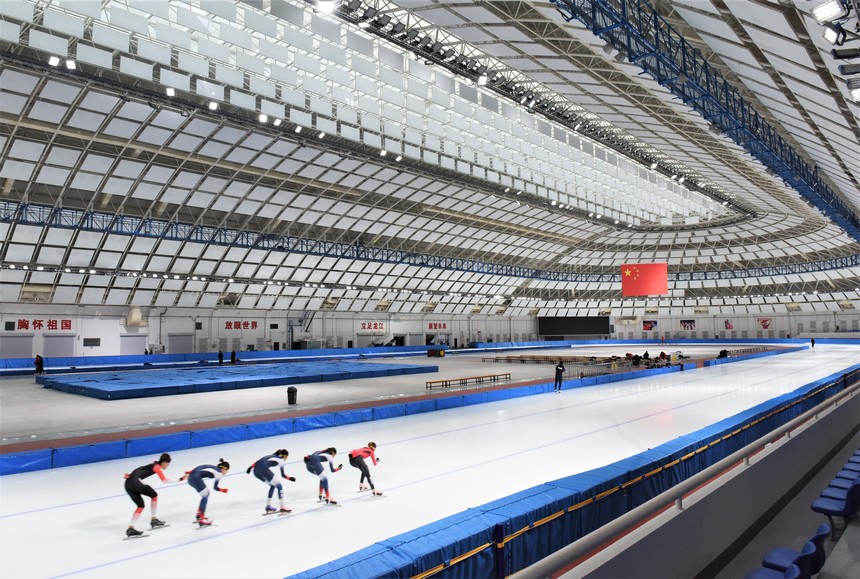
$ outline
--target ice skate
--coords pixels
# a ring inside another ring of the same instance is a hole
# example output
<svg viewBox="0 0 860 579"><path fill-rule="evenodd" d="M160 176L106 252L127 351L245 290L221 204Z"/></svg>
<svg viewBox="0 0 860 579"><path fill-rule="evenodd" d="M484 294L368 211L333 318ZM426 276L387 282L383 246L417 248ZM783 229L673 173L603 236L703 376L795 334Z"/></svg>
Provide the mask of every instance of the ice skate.
<svg viewBox="0 0 860 579"><path fill-rule="evenodd" d="M143 532L139 531L132 527L128 527L125 534L126 534L126 538L135 538L144 536Z"/></svg>
<svg viewBox="0 0 860 579"><path fill-rule="evenodd" d="M358 491L359 493L362 492L369 490L369 487L366 485L362 484L361 483Z"/></svg>
<svg viewBox="0 0 860 579"><path fill-rule="evenodd" d="M162 528L169 526L168 524L154 517L151 520L150 524L152 530Z"/></svg>
<svg viewBox="0 0 860 579"><path fill-rule="evenodd" d="M275 508L268 504L265 508L264 516L274 514L278 512L278 509Z"/></svg>
<svg viewBox="0 0 860 579"><path fill-rule="evenodd" d="M383 496L383 492L375 489L372 491L372 495L375 496Z"/></svg>
<svg viewBox="0 0 860 579"><path fill-rule="evenodd" d="M292 512L292 509L287 508L282 506L277 511L279 515L287 514Z"/></svg>

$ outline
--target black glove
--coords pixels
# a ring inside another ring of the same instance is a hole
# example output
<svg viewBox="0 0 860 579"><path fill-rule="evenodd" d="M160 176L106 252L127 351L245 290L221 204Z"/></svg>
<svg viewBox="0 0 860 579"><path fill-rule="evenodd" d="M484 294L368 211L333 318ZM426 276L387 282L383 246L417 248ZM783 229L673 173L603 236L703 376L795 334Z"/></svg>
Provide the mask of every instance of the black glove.
<svg viewBox="0 0 860 579"><path fill-rule="evenodd" d="M250 474L253 469L253 466L251 466L246 469L246 474Z"/></svg>
<svg viewBox="0 0 860 579"><path fill-rule="evenodd" d="M289 480L291 482L295 482L296 478L291 476L286 478L288 479L286 480Z"/></svg>
<svg viewBox="0 0 860 579"><path fill-rule="evenodd" d="M376 457L376 462L378 463L382 460L378 457Z"/></svg>
<svg viewBox="0 0 860 579"><path fill-rule="evenodd" d="M337 471L340 471L342 469L343 465L341 464L337 467Z"/></svg>

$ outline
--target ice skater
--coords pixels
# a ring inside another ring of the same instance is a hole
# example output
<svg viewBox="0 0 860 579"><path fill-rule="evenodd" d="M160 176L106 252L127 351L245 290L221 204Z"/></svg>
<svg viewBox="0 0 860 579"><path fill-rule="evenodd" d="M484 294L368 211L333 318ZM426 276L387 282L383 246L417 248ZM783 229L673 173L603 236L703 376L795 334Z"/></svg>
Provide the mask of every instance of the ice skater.
<svg viewBox="0 0 860 579"><path fill-rule="evenodd" d="M555 368L555 374L554 391L558 393L562 391L562 382L564 378L565 371L565 367L563 361L559 361Z"/></svg>
<svg viewBox="0 0 860 579"><path fill-rule="evenodd" d="M370 471L364 459L370 458L376 467L380 459L375 456L376 443L371 441L365 447L352 450L349 454L349 464L361 471L359 493L368 490L368 486L363 483L366 479L373 496L378 496L382 495L382 491L377 491L371 478Z"/></svg>
<svg viewBox="0 0 860 579"><path fill-rule="evenodd" d="M285 462L290 453L285 449L280 449L271 455L264 456L249 467L245 473L251 473L252 469L255 477L269 486L268 499L265 509L265 515L277 513L284 514L291 512L291 509L285 507L283 497L283 490L282 479L294 482L296 477L287 476L284 470ZM277 489L280 509L277 509L272 506L273 495Z"/></svg>
<svg viewBox="0 0 860 579"><path fill-rule="evenodd" d="M136 530L135 525L144 509L143 495L150 497L151 501L151 529L161 528L168 525L157 518L158 495L154 489L142 480L156 474L163 483L173 482L165 476L164 471L171 464L171 456L167 453L163 453L158 460L146 465L141 466L135 469L130 473L125 473L125 490L135 504L136 508L126 532L126 537L133 537L142 536L144 532ZM186 476L184 475L179 480L185 480Z"/></svg>
<svg viewBox="0 0 860 579"><path fill-rule="evenodd" d="M198 492L201 497L196 517L196 522L200 527L209 526L212 524L210 520L206 518L205 514L210 492L209 488L205 484L204 479L209 478L214 479L213 490L224 493L228 493L228 489L219 486L221 478L226 475L230 468L229 463L225 461L222 457L217 465L207 464L201 465L186 473L188 484Z"/></svg>
<svg viewBox="0 0 860 579"><path fill-rule="evenodd" d="M326 504L337 505L337 501L331 498L329 490L328 475L322 463L328 462L332 473L341 470L343 465L341 464L335 468L333 461L337 453L335 447L330 447L324 450L315 452L309 455L304 458L307 470L313 474L319 476L319 502L325 501Z"/></svg>

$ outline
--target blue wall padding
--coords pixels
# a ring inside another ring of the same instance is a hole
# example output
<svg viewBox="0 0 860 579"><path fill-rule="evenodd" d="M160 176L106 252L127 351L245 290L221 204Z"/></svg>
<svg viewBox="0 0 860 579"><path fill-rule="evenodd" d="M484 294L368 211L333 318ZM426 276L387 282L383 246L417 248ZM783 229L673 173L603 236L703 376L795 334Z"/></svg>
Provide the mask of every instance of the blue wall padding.
<svg viewBox="0 0 860 579"><path fill-rule="evenodd" d="M43 449L39 450L0 455L0 476L4 475L28 472L52 468L52 449Z"/></svg>
<svg viewBox="0 0 860 579"><path fill-rule="evenodd" d="M374 407L373 412L374 420L405 416L406 412L406 406L405 402L400 404L391 404L382 406Z"/></svg>
<svg viewBox="0 0 860 579"><path fill-rule="evenodd" d="M371 421L373 420L373 412L371 408L366 408L343 411L334 412L334 422L335 426Z"/></svg>
<svg viewBox="0 0 860 579"><path fill-rule="evenodd" d="M407 415L417 414L435 411L437 409L436 400L432 399L427 400L420 400L411 402L406 404L405 411Z"/></svg>
<svg viewBox="0 0 860 579"><path fill-rule="evenodd" d="M323 428L332 427L336 425L336 420L335 413L325 413L323 414L300 417L294 418L294 432L299 432Z"/></svg>
<svg viewBox="0 0 860 579"><path fill-rule="evenodd" d="M247 425L243 424L233 426L227 426L191 432L191 444L193 448L236 442L240 442L248 439Z"/></svg>
<svg viewBox="0 0 860 579"><path fill-rule="evenodd" d="M409 566L411 562L407 556L380 544L376 544L351 554L309 570L290 576L296 579L342 579L346 577L357 578L384 577L410 577L408 574L401 575L398 571Z"/></svg>
<svg viewBox="0 0 860 579"><path fill-rule="evenodd" d="M512 393L511 389L500 389L498 390L492 390L486 392L486 402L490 402L509 399L512 397Z"/></svg>
<svg viewBox="0 0 860 579"><path fill-rule="evenodd" d="M459 396L452 396L441 398L436 399L437 410L442 410L451 408L462 407L463 405L463 397L458 395Z"/></svg>
<svg viewBox="0 0 860 579"><path fill-rule="evenodd" d="M246 424L248 436L248 440L290 434L294 432L294 420L290 419L284 419L282 420L269 421L263 422Z"/></svg>
<svg viewBox="0 0 860 579"><path fill-rule="evenodd" d="M127 440L121 440L87 445L57 448L53 450L53 467L58 468L124 458L127 456Z"/></svg>
<svg viewBox="0 0 860 579"><path fill-rule="evenodd" d="M167 452L187 449L191 448L191 431L186 431L182 432L129 439L127 447L127 456L158 455L163 452Z"/></svg>
<svg viewBox="0 0 860 579"><path fill-rule="evenodd" d="M463 405L466 406L480 404L487 402L487 394L484 390L480 392L472 393L463 395Z"/></svg>

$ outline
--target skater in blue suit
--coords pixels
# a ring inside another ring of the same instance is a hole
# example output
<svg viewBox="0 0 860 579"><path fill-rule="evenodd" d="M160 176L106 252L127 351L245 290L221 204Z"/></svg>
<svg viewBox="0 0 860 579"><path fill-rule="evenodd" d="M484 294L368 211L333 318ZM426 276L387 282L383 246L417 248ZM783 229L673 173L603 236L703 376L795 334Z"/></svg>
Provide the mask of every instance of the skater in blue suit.
<svg viewBox="0 0 860 579"><path fill-rule="evenodd" d="M289 455L287 449L280 449L271 455L264 456L249 467L245 472L249 473L253 470L255 477L269 486L268 499L264 514L280 513L285 514L291 512L291 509L284 507L282 479L294 482L296 478L286 475L284 470L285 462ZM273 494L277 490L280 508L276 510L272 505Z"/></svg>
<svg viewBox="0 0 860 579"><path fill-rule="evenodd" d="M229 489L219 486L221 478L229 471L230 465L222 457L217 465L206 464L201 465L186 473L188 484L198 492L201 497L196 518L196 522L200 527L209 526L212 524L210 520L206 518L205 513L210 493L209 489L205 484L204 479L209 478L214 479L213 490L224 493L227 493Z"/></svg>
<svg viewBox="0 0 860 579"><path fill-rule="evenodd" d="M324 450L315 452L309 455L304 458L307 470L313 474L317 475L320 479L319 486L319 502L325 501L328 504L337 505L337 501L333 500L330 496L328 480L328 474L323 465L324 462L328 462L332 473L342 469L342 463L335 468L333 460L337 453L335 447L330 447Z"/></svg>

